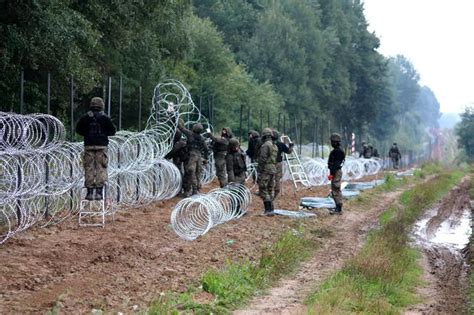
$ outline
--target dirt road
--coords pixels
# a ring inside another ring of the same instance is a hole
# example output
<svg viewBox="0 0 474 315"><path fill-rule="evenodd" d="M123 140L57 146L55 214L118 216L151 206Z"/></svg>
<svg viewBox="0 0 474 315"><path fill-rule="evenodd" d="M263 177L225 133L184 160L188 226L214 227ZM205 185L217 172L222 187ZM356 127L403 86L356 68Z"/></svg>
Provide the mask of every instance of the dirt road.
<svg viewBox="0 0 474 315"><path fill-rule="evenodd" d="M314 254L313 258L303 264L297 273L282 280L265 295L254 298L248 307L234 312L235 315L277 314L305 314L304 298L328 276L333 272L341 268L344 262L355 254L363 244L368 231L377 226L379 215L397 200L403 190L397 190L375 197L371 197L370 206L359 205L355 202L346 210L342 216L329 216L321 222L320 228L329 236L324 243Z"/></svg>

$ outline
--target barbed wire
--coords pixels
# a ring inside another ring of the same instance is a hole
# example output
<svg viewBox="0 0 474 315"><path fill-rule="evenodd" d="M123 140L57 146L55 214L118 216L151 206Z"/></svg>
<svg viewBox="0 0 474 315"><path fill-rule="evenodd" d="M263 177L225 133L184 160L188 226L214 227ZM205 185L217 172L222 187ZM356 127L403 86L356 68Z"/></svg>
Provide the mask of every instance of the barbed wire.
<svg viewBox="0 0 474 315"><path fill-rule="evenodd" d="M251 194L249 189L243 185L237 184L230 184L223 188L213 190L206 194L199 194L181 200L174 208L171 215L171 227L180 238L187 240L193 240L205 234L213 227L233 219L239 218L246 213L248 206L251 202Z"/></svg>
<svg viewBox="0 0 474 315"><path fill-rule="evenodd" d="M56 117L44 114L23 115L0 112L0 244L17 233L26 229L39 222L44 226L57 223L76 214L79 210L83 181L83 171L81 159L84 144L65 141L65 127ZM121 131L109 138L108 157L107 205L110 212L146 205L154 201L172 198L180 192L182 180L180 172L175 165L163 158L171 149L179 118L185 118L187 126L200 121L206 128L212 128L206 119L195 106L187 89L179 81L171 80L160 84L155 88L152 104L152 113L148 120L146 129L140 132ZM212 157L203 173L201 181L205 184L211 181L214 176Z"/></svg>

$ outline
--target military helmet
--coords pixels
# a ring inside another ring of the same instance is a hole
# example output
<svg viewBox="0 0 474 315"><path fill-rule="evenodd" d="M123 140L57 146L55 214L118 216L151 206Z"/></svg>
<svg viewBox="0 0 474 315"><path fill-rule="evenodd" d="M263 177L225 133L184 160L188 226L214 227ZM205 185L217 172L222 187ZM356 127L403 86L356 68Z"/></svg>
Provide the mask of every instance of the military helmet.
<svg viewBox="0 0 474 315"><path fill-rule="evenodd" d="M330 141L335 142L341 142L341 136L337 133L333 133L332 135L331 133L330 140Z"/></svg>
<svg viewBox="0 0 474 315"><path fill-rule="evenodd" d="M90 104L90 108L93 109L100 109L101 111L105 110L105 104L103 99L99 97L93 97L91 100Z"/></svg>
<svg viewBox="0 0 474 315"><path fill-rule="evenodd" d="M279 139L280 137L280 136L279 132L275 129L271 130L273 131L273 136L271 136L275 139Z"/></svg>
<svg viewBox="0 0 474 315"><path fill-rule="evenodd" d="M260 136L259 132L258 132L254 130L250 130L248 133L249 137L251 135L253 137L260 137Z"/></svg>
<svg viewBox="0 0 474 315"><path fill-rule="evenodd" d="M273 132L272 129L268 128L264 128L262 131L262 137L268 136L271 137L273 136Z"/></svg>
<svg viewBox="0 0 474 315"><path fill-rule="evenodd" d="M197 123L193 125L192 130L194 133L198 133L198 134L202 133L204 129L201 123Z"/></svg>
<svg viewBox="0 0 474 315"><path fill-rule="evenodd" d="M225 127L221 129L224 130L225 130L228 138L232 138L233 136L233 135L232 131L230 127Z"/></svg>
<svg viewBox="0 0 474 315"><path fill-rule="evenodd" d="M237 148L240 144L238 139L236 138L233 138L229 139L229 147L233 148Z"/></svg>

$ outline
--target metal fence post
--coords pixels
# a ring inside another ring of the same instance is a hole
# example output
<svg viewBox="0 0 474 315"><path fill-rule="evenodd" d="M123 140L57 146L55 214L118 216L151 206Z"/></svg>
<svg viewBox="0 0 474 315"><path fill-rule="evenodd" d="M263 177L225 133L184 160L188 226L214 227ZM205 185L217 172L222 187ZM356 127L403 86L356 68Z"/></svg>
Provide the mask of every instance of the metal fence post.
<svg viewBox="0 0 474 315"><path fill-rule="evenodd" d="M112 79L109 75L108 79L108 83L107 100L107 111L109 118L111 115L111 93L112 83Z"/></svg>
<svg viewBox="0 0 474 315"><path fill-rule="evenodd" d="M24 108L24 70L21 70L20 81L20 114L23 114Z"/></svg>
<svg viewBox="0 0 474 315"><path fill-rule="evenodd" d="M123 85L122 76L120 76L119 81L119 115L118 130L121 130L122 128L122 100L123 94L122 87Z"/></svg>

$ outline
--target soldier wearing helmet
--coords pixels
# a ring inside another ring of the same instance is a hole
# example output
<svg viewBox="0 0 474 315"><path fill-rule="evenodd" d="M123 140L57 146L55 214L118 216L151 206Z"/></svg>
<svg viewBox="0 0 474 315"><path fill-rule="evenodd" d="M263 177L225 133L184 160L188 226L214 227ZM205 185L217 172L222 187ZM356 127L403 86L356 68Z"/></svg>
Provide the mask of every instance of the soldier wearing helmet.
<svg viewBox="0 0 474 315"><path fill-rule="evenodd" d="M272 139L273 135L273 131L269 127L262 130L262 144L259 150L258 159L258 166L257 168L259 181L259 195L263 200L265 209L264 214L269 215L273 215L273 204L275 183L276 165L276 161L278 150Z"/></svg>
<svg viewBox="0 0 474 315"><path fill-rule="evenodd" d="M273 130L273 135L272 140L273 138L274 143L277 147L276 169L275 180L274 198L275 200L281 189L281 181L283 173L282 160L283 162L283 153L287 154L291 154L293 151L294 143L288 143L288 145L280 141L280 135L277 130Z"/></svg>
<svg viewBox="0 0 474 315"><path fill-rule="evenodd" d="M396 142L395 141L389 151L389 157L390 157L392 161L392 165L394 169L398 169L399 167L399 163L401 158L401 154Z"/></svg>
<svg viewBox="0 0 474 315"><path fill-rule="evenodd" d="M216 171L216 175L219 181L220 187L224 187L227 183L226 161L226 157L228 149L229 143L229 139L232 139L232 133L229 127L222 128L220 137L217 137L212 134L209 135L212 141L212 146L214 154L215 167Z"/></svg>
<svg viewBox="0 0 474 315"><path fill-rule="evenodd" d="M76 132L80 135L84 137L84 146L83 163L85 179L85 186L88 192L84 199L91 200L103 200L103 188L108 177L107 170L108 162L107 149L109 141L107 137L115 135L116 129L111 120L104 112L105 105L103 99L99 97L94 97L91 101L89 110L78 122L76 128Z"/></svg>
<svg viewBox="0 0 474 315"><path fill-rule="evenodd" d="M187 159L184 164L184 175L183 182L184 196L187 197L197 193L200 187L200 176L203 163L207 163L209 152L204 138L201 134L203 131L203 126L199 123L194 124L191 131L184 126L184 121L180 118L178 125L179 130L185 135L187 139L186 143L187 153L188 151Z"/></svg>
<svg viewBox="0 0 474 315"><path fill-rule="evenodd" d="M245 155L241 150L239 141L235 138L231 138L229 141L228 152L226 158L226 164L228 183L234 183L243 184L245 183L247 167L246 168Z"/></svg>
<svg viewBox="0 0 474 315"><path fill-rule="evenodd" d="M336 205L336 209L331 209L330 214L342 214L342 209L343 201L341 189L342 171L342 166L345 160L345 154L341 147L341 137L338 133L333 133L330 137L331 145L333 148L329 156L328 161L329 174L328 179L331 180L331 192Z"/></svg>

